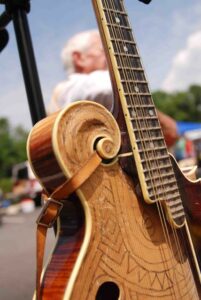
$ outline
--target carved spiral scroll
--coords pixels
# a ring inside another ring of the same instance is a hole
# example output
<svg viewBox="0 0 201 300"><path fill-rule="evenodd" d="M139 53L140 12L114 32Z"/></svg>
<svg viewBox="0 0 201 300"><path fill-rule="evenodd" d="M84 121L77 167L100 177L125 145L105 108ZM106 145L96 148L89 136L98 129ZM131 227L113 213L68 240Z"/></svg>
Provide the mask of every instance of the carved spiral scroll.
<svg viewBox="0 0 201 300"><path fill-rule="evenodd" d="M83 166L93 153L95 149L103 159L112 159L116 157L118 153L121 144L119 128L114 118L109 111L99 104L89 101L81 101L72 104L66 109L60 112L57 118L54 126L52 139L54 151L58 162L64 173L69 178Z"/></svg>

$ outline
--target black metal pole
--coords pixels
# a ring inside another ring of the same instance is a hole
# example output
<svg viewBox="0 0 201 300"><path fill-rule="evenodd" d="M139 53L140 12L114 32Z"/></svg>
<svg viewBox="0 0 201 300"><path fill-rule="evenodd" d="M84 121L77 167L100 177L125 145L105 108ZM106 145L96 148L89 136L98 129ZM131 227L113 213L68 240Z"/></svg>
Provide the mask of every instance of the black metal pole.
<svg viewBox="0 0 201 300"><path fill-rule="evenodd" d="M9 15L6 11L4 12L0 15L0 30L5 28L9 22L10 22L12 18L11 19L10 13Z"/></svg>
<svg viewBox="0 0 201 300"><path fill-rule="evenodd" d="M32 44L26 12L22 9L16 9L13 13L13 19L14 27L18 48L21 64L25 85L29 106L30 111L33 125L40 120L46 116L42 95L38 74Z"/></svg>

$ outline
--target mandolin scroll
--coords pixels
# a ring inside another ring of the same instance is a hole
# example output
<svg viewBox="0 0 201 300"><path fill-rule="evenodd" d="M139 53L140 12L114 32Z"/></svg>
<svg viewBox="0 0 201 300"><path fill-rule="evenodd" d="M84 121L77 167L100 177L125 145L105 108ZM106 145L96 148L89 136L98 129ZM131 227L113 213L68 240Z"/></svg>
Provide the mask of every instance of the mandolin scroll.
<svg viewBox="0 0 201 300"><path fill-rule="evenodd" d="M113 116L102 106L96 103L89 101L81 101L72 104L65 109L40 121L32 130L29 136L27 146L27 150L30 163L35 174L46 191L50 193L58 186L78 172L81 168L96 150L103 160L110 160L116 157L118 153L121 144L120 133L118 126ZM47 168L48 164L51 168Z"/></svg>
<svg viewBox="0 0 201 300"><path fill-rule="evenodd" d="M91 156L95 149L104 160L113 159L118 153L120 146L120 134L117 123L110 113L106 109L99 105L91 102L84 101L81 103L75 103L62 113L58 117L55 123L55 126L52 134L54 151L57 157L58 162L64 174L69 178L81 168Z"/></svg>

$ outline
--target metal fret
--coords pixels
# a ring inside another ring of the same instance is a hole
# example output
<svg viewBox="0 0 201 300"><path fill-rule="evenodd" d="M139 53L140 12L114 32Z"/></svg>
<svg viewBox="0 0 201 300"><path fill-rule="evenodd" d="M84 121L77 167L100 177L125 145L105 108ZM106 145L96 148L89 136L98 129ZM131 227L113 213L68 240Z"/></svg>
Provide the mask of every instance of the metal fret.
<svg viewBox="0 0 201 300"><path fill-rule="evenodd" d="M175 201L175 206L179 206L180 205L180 207L183 207L181 202L181 198L180 200L180 204L179 202L178 199L179 201L180 196L179 192L176 192L172 194L173 195L167 194L166 197L167 203L169 208L172 209L170 208L174 206L170 205L172 202L173 204L172 200ZM173 199L177 199L178 200L173 200Z"/></svg>
<svg viewBox="0 0 201 300"><path fill-rule="evenodd" d="M168 163L169 161L169 156L163 156L165 157L160 157L160 159L157 159L157 163L160 164L160 162L164 163L164 162L168 157ZM144 160L142 159L141 161L142 163L148 161L149 162L156 161L156 158L154 157L150 157L149 160L145 159ZM173 170L171 173L167 174L167 176L169 176L174 175ZM171 164L168 165L171 166Z"/></svg>
<svg viewBox="0 0 201 300"><path fill-rule="evenodd" d="M156 196L155 195L156 191L157 189L157 196L160 197L165 198L162 200L168 200L166 201L170 200L168 198L169 195L164 193L164 191L160 188L164 186L159 185L161 186L154 187L155 189L155 191L153 191L153 188L148 188L150 197ZM171 195L171 199L175 199L179 200L180 195L179 192L176 192ZM179 210L183 209L182 205L181 207L181 202L176 205L179 205ZM168 205L171 209L172 211L173 207L173 206Z"/></svg>
<svg viewBox="0 0 201 300"><path fill-rule="evenodd" d="M171 207L171 211L173 215L173 216L177 216L181 214L182 212L183 214L183 208L180 206L174 206L176 207Z"/></svg>
<svg viewBox="0 0 201 300"><path fill-rule="evenodd" d="M164 197L164 191L167 191L168 188L168 193L174 194L175 191L175 196L177 192L179 196L178 189L176 182L175 181L175 186L171 187L170 185L166 184L165 183L160 181L160 179L158 179L159 184L156 183L156 180L150 179L145 179L146 182L150 180L152 181L150 182L154 182L154 189L157 189L155 190L162 188L163 190L163 192L162 190L160 194L158 191L158 195L163 194Z"/></svg>
<svg viewBox="0 0 201 300"><path fill-rule="evenodd" d="M155 116L151 117L150 115L144 116L146 115L142 116L137 116L137 115L136 113L136 117L131 117L130 120L133 121L137 121L141 122L145 121L145 123L147 119L147 121L152 120L157 120L158 121ZM152 129L153 128L145 127L148 129ZM162 135L161 136L162 138ZM150 138L149 139L150 141Z"/></svg>
<svg viewBox="0 0 201 300"><path fill-rule="evenodd" d="M164 164L160 166L157 167L160 169L161 169L165 168L163 169L168 168L173 166L169 163L169 164L164 165ZM149 150L143 150L143 152L148 152L151 151L153 152L153 149ZM169 160L169 156L167 154L167 157L164 153L162 156L168 158ZM157 154L157 150L156 151L155 149L154 154ZM142 152L142 151L139 150L139 152ZM144 170L145 173L147 170ZM155 156L154 156L155 158L157 157ZM148 160L149 159L145 160L148 161ZM161 158L160 156L159 159ZM158 158L157 161L158 163ZM174 174L173 172L172 174ZM155 170L156 172L156 169Z"/></svg>
<svg viewBox="0 0 201 300"><path fill-rule="evenodd" d="M149 92L145 93L142 93L134 91L132 92L128 92L123 94L126 96L132 96L130 97L134 96L147 97L151 97L151 94ZM156 107L153 105L153 101L151 104L152 107ZM140 104L139 106L141 106Z"/></svg>
<svg viewBox="0 0 201 300"><path fill-rule="evenodd" d="M154 156L157 156L158 153L161 157L163 154L163 153L167 152L165 150L167 149L164 147L157 147L157 149L152 148L154 147L149 148L145 146L147 148L142 151L145 153L145 154L152 151L154 154ZM158 158L160 157L155 157Z"/></svg>
<svg viewBox="0 0 201 300"><path fill-rule="evenodd" d="M105 12L105 16L108 12L109 13L112 15L113 14L117 14L128 17L127 13L123 12L125 11L118 10L111 8L109 8L103 7L103 11Z"/></svg>
<svg viewBox="0 0 201 300"><path fill-rule="evenodd" d="M140 137L138 141L138 139L136 139L137 143L139 141L144 142L149 141L150 143L150 138L146 137L147 138L144 137L140 139ZM161 135L161 137L156 137L152 139L152 142L157 141L163 141L164 143L164 139Z"/></svg>
<svg viewBox="0 0 201 300"><path fill-rule="evenodd" d="M151 182L154 181L153 179L156 174L157 174L157 177L156 176L155 181L156 181L156 177L158 180L158 181L165 182L165 177L166 173L161 171L162 169L167 170L167 168L164 169L162 166L158 166L157 161L155 161L153 165L150 166L150 162L148 166L146 165L149 163L142 164L144 168L145 174L145 179L146 181L151 180ZM172 166L168 166L169 169ZM162 177L158 175L163 175L163 177ZM171 176L175 175L173 174L173 172ZM162 172L161 174L159 173ZM150 176L151 174L151 178Z"/></svg>
<svg viewBox="0 0 201 300"><path fill-rule="evenodd" d="M160 178L159 180L160 184L158 185L155 184L154 187L156 188L162 184L162 186L167 187L173 192L173 191L177 191L177 184L175 180L173 181L175 182L170 183L172 182L168 182L162 181L160 183ZM157 181L155 180L159 178L157 177L152 177L152 181Z"/></svg>
<svg viewBox="0 0 201 300"><path fill-rule="evenodd" d="M158 165L157 169L160 170L164 169L164 170L169 168L172 167L171 164L167 163L168 164L162 164L164 165L158 164ZM151 168L149 169L144 169L144 173L151 171L152 169ZM145 166L146 166L146 163L149 164L149 162L147 159L145 165L143 162L142 165ZM153 169L153 171L156 172L156 169ZM173 175L174 175L173 171L172 174ZM157 160L156 160L157 162L159 161Z"/></svg>
<svg viewBox="0 0 201 300"><path fill-rule="evenodd" d="M111 42L115 42L121 44L128 44L136 46L136 44L132 39L132 41L124 39L123 41L121 38L111 38L111 40L110 38ZM117 28L121 29L124 27L119 27Z"/></svg>
<svg viewBox="0 0 201 300"><path fill-rule="evenodd" d="M172 201L171 202L168 198L169 202L168 200L168 205L170 208L175 206L181 204L181 203L180 199ZM175 195L176 196L173 195L173 198L179 197Z"/></svg>
<svg viewBox="0 0 201 300"><path fill-rule="evenodd" d="M147 84L147 81L142 80L144 81L137 80L131 79L133 80L129 79L127 80L121 80L122 83L126 83L131 84L129 83L138 84ZM139 95L139 93L136 94Z"/></svg>
<svg viewBox="0 0 201 300"><path fill-rule="evenodd" d="M159 130L161 134L162 137L161 127L159 126L157 127L156 127L153 129ZM134 132L136 136L136 132L140 131L139 130L138 128L133 128L133 132ZM141 132L144 130L145 131L147 131L147 128L140 128ZM150 128L151 131L153 128ZM169 155L168 156L169 158Z"/></svg>
<svg viewBox="0 0 201 300"><path fill-rule="evenodd" d="M174 173L172 172L167 173L169 174L161 174L160 177L163 178L167 178L169 181L169 177L170 178L174 176Z"/></svg>
<svg viewBox="0 0 201 300"><path fill-rule="evenodd" d="M119 23L112 23L108 22L106 25L109 27L113 27L117 29L123 29L131 32L131 30L130 26L118 24ZM133 40L132 42L134 42Z"/></svg>
<svg viewBox="0 0 201 300"><path fill-rule="evenodd" d="M171 211L171 212L173 219L184 217L185 217L185 214L183 208L180 210L182 210L181 213L177 214L179 213L175 214Z"/></svg>
<svg viewBox="0 0 201 300"><path fill-rule="evenodd" d="M144 72L143 68L138 68L128 67L122 66L118 66L117 68L118 70L129 71L137 71Z"/></svg>
<svg viewBox="0 0 201 300"><path fill-rule="evenodd" d="M123 58L140 58L140 57L137 53L136 55L134 54L127 53L127 54L124 52L119 53L121 52L114 52L115 57L117 54L117 56L121 56Z"/></svg>
<svg viewBox="0 0 201 300"><path fill-rule="evenodd" d="M146 162L150 167L150 165L155 166L156 164L158 168L161 169L166 169L170 167L171 167L171 163L170 165L168 158L170 158L165 155L162 156L157 158L155 156L151 157L148 158L150 159L145 158L145 156L142 160L141 158L141 162L143 166L146 166ZM149 169L145 168L144 167L144 172L145 172ZM145 154L147 153L141 152L139 153L141 154ZM172 175L174 174L172 171Z"/></svg>

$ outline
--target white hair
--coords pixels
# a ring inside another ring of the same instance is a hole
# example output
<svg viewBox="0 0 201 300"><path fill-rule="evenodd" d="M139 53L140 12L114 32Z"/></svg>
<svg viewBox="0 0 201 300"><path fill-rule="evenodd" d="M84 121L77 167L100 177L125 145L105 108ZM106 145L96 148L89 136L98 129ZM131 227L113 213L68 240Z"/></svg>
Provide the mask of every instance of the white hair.
<svg viewBox="0 0 201 300"><path fill-rule="evenodd" d="M71 74L75 72L75 68L72 57L73 52L78 51L82 53L89 49L91 42L91 40L92 36L96 35L100 35L99 34L98 30L94 30L96 29L93 30L85 31L77 34L75 35L71 38L68 41L61 52L61 58L65 69L67 70L68 74Z"/></svg>

